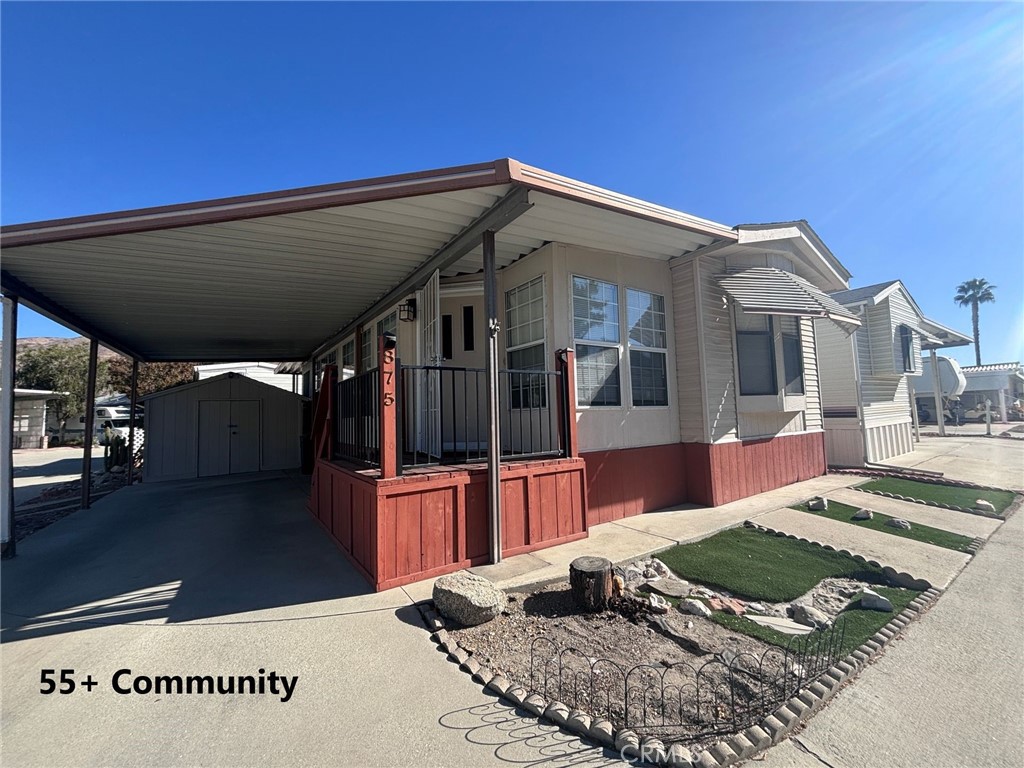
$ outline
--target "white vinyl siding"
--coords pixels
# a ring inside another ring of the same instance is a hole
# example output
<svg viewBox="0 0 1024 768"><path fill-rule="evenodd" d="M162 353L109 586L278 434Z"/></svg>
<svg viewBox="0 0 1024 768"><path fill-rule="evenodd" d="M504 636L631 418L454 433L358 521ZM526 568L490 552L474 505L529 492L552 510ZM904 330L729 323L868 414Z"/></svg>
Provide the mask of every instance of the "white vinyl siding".
<svg viewBox="0 0 1024 768"><path fill-rule="evenodd" d="M701 320L706 358L705 364L707 388L707 416L712 442L736 438L738 425L736 398L734 355L734 335L730 308L714 275L724 272L724 259L711 257L702 259L698 267L700 297L703 313Z"/></svg>
<svg viewBox="0 0 1024 768"><path fill-rule="evenodd" d="M683 442L703 441L704 435L705 411L704 407L700 328L698 321L698 306L695 275L697 266L695 261L673 264L671 269L674 316L676 363L675 369L678 388L680 435Z"/></svg>

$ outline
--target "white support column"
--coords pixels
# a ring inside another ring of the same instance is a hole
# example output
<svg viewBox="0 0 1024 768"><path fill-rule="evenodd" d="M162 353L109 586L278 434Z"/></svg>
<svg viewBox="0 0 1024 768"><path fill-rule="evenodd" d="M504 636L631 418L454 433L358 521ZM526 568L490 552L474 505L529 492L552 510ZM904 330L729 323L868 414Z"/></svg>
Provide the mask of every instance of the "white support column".
<svg viewBox="0 0 1024 768"><path fill-rule="evenodd" d="M0 553L4 559L15 556L14 522L13 453L14 397L14 374L16 362L17 313L18 304L16 298L4 296L2 300L3 310L3 357L0 374L0 435L0 517Z"/></svg>
<svg viewBox="0 0 1024 768"><path fill-rule="evenodd" d="M914 436L914 441L920 443L920 428L916 403L916 396L914 384L914 379L908 376L908 389Z"/></svg>
<svg viewBox="0 0 1024 768"><path fill-rule="evenodd" d="M498 370L498 334L500 329L497 313L497 286L495 256L495 233L488 229L482 236L485 303L486 355L488 441L487 463L488 475L488 502L490 529L490 559L492 563L500 563L502 558L502 534L500 468L501 444Z"/></svg>
<svg viewBox="0 0 1024 768"><path fill-rule="evenodd" d="M935 403L937 425L940 436L945 436L943 399L942 397L940 377L938 368L936 351L933 348L930 352L930 356L933 378L933 388Z"/></svg>
<svg viewBox="0 0 1024 768"><path fill-rule="evenodd" d="M1006 402L1006 389L1000 389L998 393L998 404L1001 424L1008 423L1007 407Z"/></svg>

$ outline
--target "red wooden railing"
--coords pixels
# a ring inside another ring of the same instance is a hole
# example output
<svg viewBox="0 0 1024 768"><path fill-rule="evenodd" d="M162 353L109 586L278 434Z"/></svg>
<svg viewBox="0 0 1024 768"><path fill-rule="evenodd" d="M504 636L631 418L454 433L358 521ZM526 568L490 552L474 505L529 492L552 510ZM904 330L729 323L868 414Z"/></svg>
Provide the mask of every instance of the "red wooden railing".
<svg viewBox="0 0 1024 768"><path fill-rule="evenodd" d="M335 385L337 381L337 366L328 364L324 369L320 387L318 391L314 407L314 413L311 432L314 452L314 461L323 458L330 460L333 453L334 401Z"/></svg>

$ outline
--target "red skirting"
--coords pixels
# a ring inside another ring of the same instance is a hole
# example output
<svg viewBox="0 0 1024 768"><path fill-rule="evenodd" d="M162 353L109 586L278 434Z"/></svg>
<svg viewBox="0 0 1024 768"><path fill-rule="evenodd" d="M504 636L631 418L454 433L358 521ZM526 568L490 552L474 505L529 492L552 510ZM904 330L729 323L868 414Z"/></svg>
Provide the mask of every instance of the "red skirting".
<svg viewBox="0 0 1024 768"><path fill-rule="evenodd" d="M594 525L686 503L715 506L825 474L824 433L812 433L716 444L686 443L583 453L581 457L586 463L587 489L587 523Z"/></svg>
<svg viewBox="0 0 1024 768"><path fill-rule="evenodd" d="M637 448L590 452L580 455L586 463L587 485L587 514L588 526L604 523L687 502L689 479L686 470L685 444L672 444Z"/></svg>
<svg viewBox="0 0 1024 768"><path fill-rule="evenodd" d="M711 506L717 506L822 475L826 472L824 432L809 433L762 439L712 444L686 443L687 476L692 478L689 489L691 502Z"/></svg>
<svg viewBox="0 0 1024 768"><path fill-rule="evenodd" d="M489 554L486 466L439 468L437 472L418 473L381 481L371 473L320 460L314 470L309 509L376 591L388 589L486 562ZM585 488L584 465L580 458L514 463L502 466L502 497L503 556L509 556L585 537L587 528L584 511Z"/></svg>

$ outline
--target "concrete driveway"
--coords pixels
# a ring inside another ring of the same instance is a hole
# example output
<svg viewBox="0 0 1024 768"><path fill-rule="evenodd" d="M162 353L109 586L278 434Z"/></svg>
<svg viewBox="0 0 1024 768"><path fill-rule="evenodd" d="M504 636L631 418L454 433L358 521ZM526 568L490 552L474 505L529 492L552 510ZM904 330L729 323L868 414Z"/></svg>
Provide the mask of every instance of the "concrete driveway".
<svg viewBox="0 0 1024 768"><path fill-rule="evenodd" d="M436 651L403 589L374 595L305 512L306 481L278 475L245 480L142 485L124 489L24 540L15 559L3 563L2 729L4 766L162 765L478 765L493 758L491 749L468 742L463 732L438 725L443 716L492 701ZM291 700L270 695L123 695L112 691L111 676L125 668L137 675L258 675L260 670L299 678ZM79 684L90 674L99 683L89 692L80 685L70 695L40 694L41 669L72 669Z"/></svg>
<svg viewBox="0 0 1024 768"><path fill-rule="evenodd" d="M58 483L80 479L84 450L79 447L58 447L45 449L21 449L13 451L13 480L15 492L15 504L19 505L34 498L53 485ZM103 470L103 447L93 447L92 471L97 472Z"/></svg>

